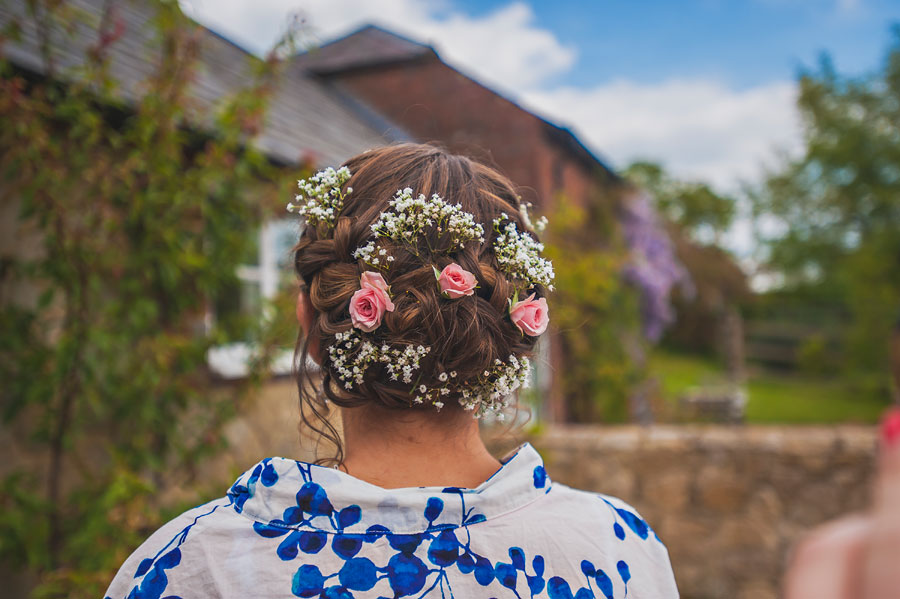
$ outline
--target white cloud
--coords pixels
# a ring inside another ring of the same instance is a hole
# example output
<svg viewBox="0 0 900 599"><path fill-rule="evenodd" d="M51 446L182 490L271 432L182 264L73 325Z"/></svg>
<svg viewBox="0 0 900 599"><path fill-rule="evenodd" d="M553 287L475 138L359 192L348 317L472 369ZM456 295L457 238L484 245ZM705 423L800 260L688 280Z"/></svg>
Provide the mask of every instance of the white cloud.
<svg viewBox="0 0 900 599"><path fill-rule="evenodd" d="M552 76L568 71L577 59L575 49L563 46L553 33L534 25L534 15L529 5L516 1L481 19L473 19L457 14L442 22L434 22L422 28L422 32L432 39L445 59L489 81L494 81L508 89L519 90L534 88Z"/></svg>
<svg viewBox="0 0 900 599"><path fill-rule="evenodd" d="M432 44L447 62L485 82L507 90L519 90L536 87L549 77L567 71L576 61L576 50L566 46L550 31L540 27L530 6L520 1L513 2L481 17L474 17L452 10L441 0L305 0L300 2L290 0L180 0L184 11L200 22L230 37L254 52L261 53L271 46L286 26L288 15L297 14L305 17L309 32L320 42L326 42L366 24L375 23L417 40Z"/></svg>
<svg viewBox="0 0 900 599"><path fill-rule="evenodd" d="M708 182L724 193L736 191L741 181L755 181L778 153L794 154L802 149L801 123L795 107L797 89L793 82L776 82L741 91L732 90L717 82L703 79L671 80L656 84L639 84L627 81L620 81L587 89L567 88L525 93L524 102L550 118L569 123L583 141L611 160L614 167L620 168L637 159L648 159L662 163L669 172L683 178ZM755 245L751 223L745 213L736 219L726 238L726 245L740 256L749 257Z"/></svg>
<svg viewBox="0 0 900 599"><path fill-rule="evenodd" d="M759 174L761 165L773 156L774 150L796 151L800 144L800 123L795 108L796 86L791 82L777 82L737 92L709 79L672 80L656 84L639 84L628 81L619 81L587 89L569 88L529 92L524 95L524 102L551 118L570 123L583 140L620 167L636 159L648 159L660 162L678 176L706 180L723 189L732 188L740 178L751 179Z"/></svg>

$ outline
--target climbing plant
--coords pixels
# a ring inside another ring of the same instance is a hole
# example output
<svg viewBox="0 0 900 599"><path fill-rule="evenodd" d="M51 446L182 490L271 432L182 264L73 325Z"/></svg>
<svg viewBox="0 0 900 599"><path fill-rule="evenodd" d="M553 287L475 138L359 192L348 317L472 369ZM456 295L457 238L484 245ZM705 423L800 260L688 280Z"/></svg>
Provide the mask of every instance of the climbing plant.
<svg viewBox="0 0 900 599"><path fill-rule="evenodd" d="M556 291L551 296L552 323L557 334L557 362L564 370L557 372L565 404L565 420L573 422L623 422L629 419L629 400L642 376L641 363L635 354L641 353L639 295L621 274L629 262L629 254L622 239L615 209L618 199L610 196L596 197L583 206L560 194L554 203L546 233L546 253L554 262Z"/></svg>
<svg viewBox="0 0 900 599"><path fill-rule="evenodd" d="M211 325L206 315L217 296L236 287L236 269L268 211L282 207L287 190L274 183L298 178L274 167L253 147L279 67L278 51L265 60L249 57L247 88L205 110L190 95L202 41L199 28L183 16L175 2L152 0L154 36L145 50L154 70L142 84L128 91L110 75L111 54L127 30L111 2L95 22L63 0L33 0L3 29L0 42L15 43L28 31L39 41L43 60L40 76L0 59L0 211L16 225L0 256L0 403L4 437L20 457L0 469L0 557L4 568L28 571L37 597L100 597L116 567L164 516L147 499L174 481L191 489L191 464L222 447L221 426L265 372L273 344L267 326L258 323L251 329L259 351L246 379L225 393L211 394L206 352L239 325L224 318ZM59 49L79 46L65 43L86 28L96 33L81 55L60 60Z"/></svg>

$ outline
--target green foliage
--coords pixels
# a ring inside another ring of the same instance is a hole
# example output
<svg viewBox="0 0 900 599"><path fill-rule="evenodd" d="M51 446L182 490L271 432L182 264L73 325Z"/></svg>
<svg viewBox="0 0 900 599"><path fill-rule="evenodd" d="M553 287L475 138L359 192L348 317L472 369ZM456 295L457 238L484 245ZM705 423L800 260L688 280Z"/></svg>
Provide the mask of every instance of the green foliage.
<svg viewBox="0 0 900 599"><path fill-rule="evenodd" d="M38 597L100 596L121 561L158 523L157 508L146 509L147 498L171 479L191 482L189 464L221 447L220 426L267 368L269 329L259 324L254 332L263 349L244 384L213 399L206 364L207 349L223 339L229 322L207 330L203 316L212 299L236 284L236 268L253 240L256 227L280 191L266 181L285 178L248 144L261 122L276 61L259 62L247 89L224 103L215 114L202 114L188 99L198 48L194 29L173 2L156 1L156 70L144 85L142 96L128 104L107 71L106 53L115 36L104 37L107 18L101 24L98 45L90 48L79 68L55 72L47 44L47 78L27 78L7 63L0 64L0 197L5 213L18 215L18 231L27 246L2 258L0 318L0 397L4 422L30 459L8 473L0 490L0 558L36 574ZM47 40L78 15L64 2L29 2L39 32Z"/></svg>
<svg viewBox="0 0 900 599"><path fill-rule="evenodd" d="M718 242L734 220L736 209L735 199L717 193L705 183L685 181L671 177L659 164L645 161L637 161L628 166L622 174L652 195L661 214L696 240L713 241Z"/></svg>
<svg viewBox="0 0 900 599"><path fill-rule="evenodd" d="M625 422L629 418L628 398L640 376L640 361L639 320L637 291L623 283L621 269L628 255L615 241L613 216L599 211L612 203L596 201L584 208L564 197L559 197L550 216L545 254L554 262L556 291L551 295L551 321L559 336L559 362L565 370L556 374L561 381L566 402L567 420L575 422Z"/></svg>
<svg viewBox="0 0 900 599"><path fill-rule="evenodd" d="M769 175L764 185L753 194L756 213L767 220L775 219L782 227L773 234L761 235L770 268L784 277L784 289L850 313L851 323L845 334L847 368L871 372L887 372L888 336L900 306L900 123L900 26L881 72L858 78L838 76L827 57L822 59L818 70L801 73L798 105L805 122L806 154Z"/></svg>

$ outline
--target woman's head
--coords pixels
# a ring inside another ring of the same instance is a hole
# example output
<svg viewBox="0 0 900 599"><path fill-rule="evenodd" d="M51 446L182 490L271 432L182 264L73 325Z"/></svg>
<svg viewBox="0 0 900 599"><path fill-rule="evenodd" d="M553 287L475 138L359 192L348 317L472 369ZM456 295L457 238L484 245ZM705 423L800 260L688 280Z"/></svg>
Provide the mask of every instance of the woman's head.
<svg viewBox="0 0 900 599"><path fill-rule="evenodd" d="M293 251L295 268L307 297L310 314L308 330L298 344L298 377L302 408L310 408L319 417L325 412L322 394L343 408L370 404L399 409L461 409L460 400L473 409L473 393L504 389L500 377L514 375L521 359L530 355L542 327L541 314L547 277L527 275L528 265L516 260L517 240L528 230L527 246L533 237L511 182L491 168L429 145L405 144L374 149L344 163L351 176L336 180L342 205L330 218L310 219ZM404 235L402 229L413 226L394 217L404 211L390 202L401 196L414 204L421 193L427 208L454 218L453 232L429 218L427 226ZM307 353L321 360L321 378L307 371ZM402 230L393 238L384 234L392 226ZM529 297L531 303L514 306Z"/></svg>

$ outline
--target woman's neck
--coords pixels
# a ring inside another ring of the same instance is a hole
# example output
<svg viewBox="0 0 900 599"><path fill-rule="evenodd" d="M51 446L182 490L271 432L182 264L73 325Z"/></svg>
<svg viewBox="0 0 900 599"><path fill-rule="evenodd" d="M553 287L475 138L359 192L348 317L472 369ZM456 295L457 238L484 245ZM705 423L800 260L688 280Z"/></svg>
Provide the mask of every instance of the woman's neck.
<svg viewBox="0 0 900 599"><path fill-rule="evenodd" d="M455 408L445 409L439 413L422 410L393 410L372 406L341 409L344 437L344 469L352 476L384 488L435 486L477 487L500 468L501 463L489 453L479 435L478 424L470 412Z"/></svg>

